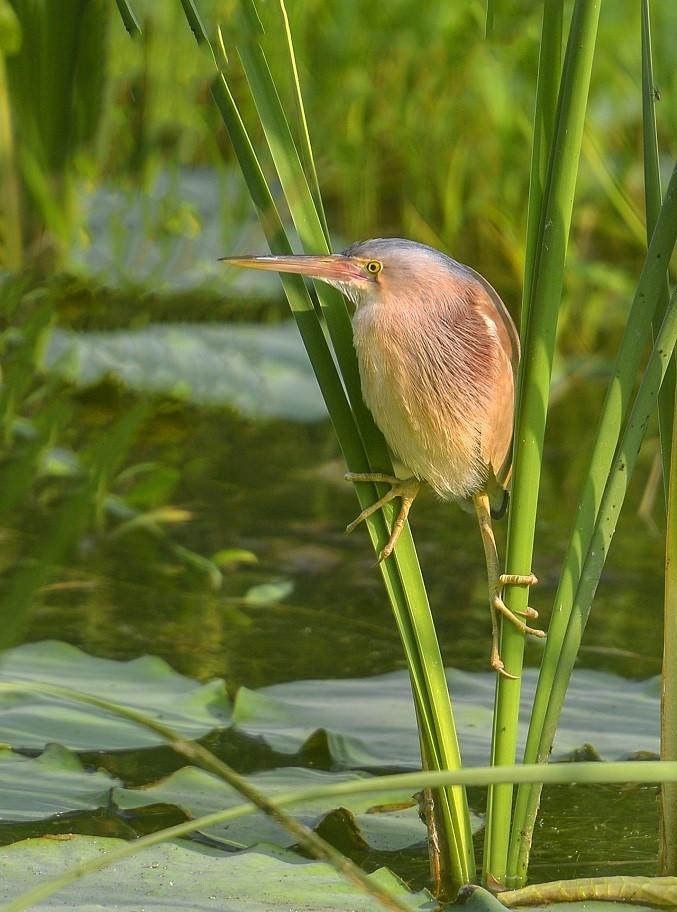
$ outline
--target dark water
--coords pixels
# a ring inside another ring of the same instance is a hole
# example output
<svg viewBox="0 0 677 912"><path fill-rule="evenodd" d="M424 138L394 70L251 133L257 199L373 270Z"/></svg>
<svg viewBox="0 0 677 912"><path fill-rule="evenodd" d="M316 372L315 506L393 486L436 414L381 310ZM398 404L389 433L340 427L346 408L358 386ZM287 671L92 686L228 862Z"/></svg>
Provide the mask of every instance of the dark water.
<svg viewBox="0 0 677 912"><path fill-rule="evenodd" d="M128 467L153 464L159 490L145 499L189 512L184 522L163 525L160 537L140 525L120 535L109 520L88 526L35 597L24 628L24 640L63 639L95 655L124 659L148 653L164 656L175 669L202 680L223 676L232 690L300 679L366 676L404 667L401 648L365 531L347 537L342 530L358 509L354 493L342 479L343 467L329 421L253 420L225 407L204 407L161 394L129 394L116 380L104 379L88 390L69 390L74 411L69 439L104 439L111 422L141 399L149 407L145 422L124 463ZM645 447L608 561L581 652L580 664L639 679L659 673L661 656L662 540L637 513L655 448L655 437ZM546 789L532 866L533 879L601 873L654 873L657 848L655 789L595 787L572 789ZM482 549L474 518L424 492L414 506L412 525L446 664L467 670L485 670L490 648ZM604 385L589 379L569 388L552 409L533 566L541 581L530 600L546 624ZM176 545L207 557L227 549L246 549L257 561L225 566L222 585L216 590L205 573L177 557ZM91 758L133 782L137 763L165 774L175 762L164 751L153 756ZM225 741L218 749L239 768L260 768L280 761L253 744ZM386 862L419 883L425 880L427 865L423 848L400 858L372 858L368 864ZM39 505L14 513L9 538L39 537ZM138 832L148 825L141 814L131 822L84 823L86 832L110 832L128 826ZM252 602L253 586L283 584L286 595L280 602ZM113 492L121 498L133 487L134 473L117 477ZM527 664L538 664L539 644L527 643ZM478 793L472 804L481 810L484 798ZM124 315L116 313L116 325L124 325ZM660 525L659 503L653 510ZM322 758L307 761L322 766Z"/></svg>
<svg viewBox="0 0 677 912"><path fill-rule="evenodd" d="M190 512L191 520L167 528L171 541L208 556L228 547L253 551L259 562L227 569L220 591L212 591L205 576L183 567L164 544L142 529L117 537L92 532L79 542L69 566L55 572L56 585L41 594L28 620L26 638L60 637L93 653L122 659L150 651L168 659L178 670L202 679L223 675L234 688L243 683L252 687L301 678L369 675L403 667L402 654L365 530L346 536L342 530L358 509L354 493L341 477L344 470L330 425L248 420L226 410L197 408L162 399L150 399L152 413L128 460L130 464L156 462L176 473L170 503ZM636 514L648 471L649 457L640 461L598 593L580 659L581 664L639 678L657 674L661 663L662 542ZM490 643L482 548L474 518L424 491L414 505L412 525L446 663L466 670L484 669ZM546 623L557 580L599 397L596 389L578 391L553 409L534 560L539 582L530 600ZM115 400L106 384L78 396L79 420L92 425L105 408L106 421L114 412ZM281 604L247 604L243 599L253 585L289 581L294 588ZM539 645L528 642L527 662L537 664ZM499 542L503 546L504 523L498 523Z"/></svg>

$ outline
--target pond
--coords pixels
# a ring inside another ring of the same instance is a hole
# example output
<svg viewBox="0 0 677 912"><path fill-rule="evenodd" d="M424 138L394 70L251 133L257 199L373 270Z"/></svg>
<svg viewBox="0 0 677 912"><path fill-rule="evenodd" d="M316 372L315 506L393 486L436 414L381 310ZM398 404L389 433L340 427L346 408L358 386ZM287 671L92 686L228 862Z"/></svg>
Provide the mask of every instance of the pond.
<svg viewBox="0 0 677 912"><path fill-rule="evenodd" d="M145 409L140 428L113 481L99 521L86 527L34 597L23 629L23 641L63 640L95 656L124 660L148 654L163 657L176 671L202 682L224 677L229 693L291 682L327 681L377 677L406 668L398 638L365 530L343 534L358 505L350 486L343 479L343 462L293 326L287 324L282 302L256 300L246 313L260 322L244 324L237 302L186 296L150 302L125 292L103 301L67 286L57 291L58 328L47 350L48 375L61 374L72 413L52 462L65 461L65 441L76 450L83 441L105 442L109 427L141 402ZM640 681L658 674L661 660L662 546L649 521L637 516L656 445L650 438L640 461L587 628L579 665ZM561 787L545 789L530 874L533 881L611 873L654 874L657 848L655 787ZM481 543L474 518L424 492L413 509L412 526L447 667L477 674L485 712L491 709L491 678L487 671L490 634ZM603 376L558 382L550 420L534 566L540 581L530 600L546 623L604 389ZM5 843L26 835L58 831L127 836L183 819L177 808L168 801L152 810L117 807L80 814L63 822L2 825L0 836ZM299 765L315 769L335 768L337 760L318 739L289 755L254 736L231 728L206 742L242 773ZM88 766L105 769L131 786L152 782L182 765L168 749L150 748L82 753ZM424 844L384 852L349 838L351 828L335 821L339 842L370 870L384 863L419 888L429 876ZM6 565L22 551L19 542L40 540L43 519L54 509L43 487L5 527ZM581 757L596 756L593 728L576 743ZM527 642L527 667L537 666L540 644ZM470 792L472 809L482 814L484 793ZM621 757L645 747L629 739ZM504 549L504 532L499 522L499 548Z"/></svg>

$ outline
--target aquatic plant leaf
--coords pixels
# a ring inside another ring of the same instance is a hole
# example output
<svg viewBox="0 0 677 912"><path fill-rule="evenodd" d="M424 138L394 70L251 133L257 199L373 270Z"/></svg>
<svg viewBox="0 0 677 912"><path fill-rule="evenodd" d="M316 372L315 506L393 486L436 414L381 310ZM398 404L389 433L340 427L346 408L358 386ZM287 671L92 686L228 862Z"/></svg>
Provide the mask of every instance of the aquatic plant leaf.
<svg viewBox="0 0 677 912"><path fill-rule="evenodd" d="M658 877L616 875L618 876L581 878L529 885L520 889L508 891L501 897L508 907L528 906L552 909L551 903L567 903L567 909L577 908L584 912L602 912L610 907L611 902L623 902L623 910L643 907L629 903L644 903L652 907L674 909L677 905L677 877L672 876Z"/></svg>
<svg viewBox="0 0 677 912"><path fill-rule="evenodd" d="M150 848L110 867L94 872L29 907L40 912L67 908L72 912L92 912L105 908L111 911L157 907L164 912L183 912L187 909L198 909L202 912L286 912L290 909L341 912L379 912L384 909L376 900L361 893L324 863L310 862L292 853L266 846L233 855L202 846L168 843ZM31 839L6 847L0 857L0 879L3 899L9 900L76 865L89 862L122 845L122 840L77 836L64 839ZM427 892L410 893L401 881L386 868L368 875L413 909L434 909L430 896Z"/></svg>
<svg viewBox="0 0 677 912"><path fill-rule="evenodd" d="M178 169L171 173L163 170L148 186L127 188L118 184L81 183L77 190L83 230L74 233L68 256L68 268L99 284L111 288L147 287L159 292L211 291L220 295L270 297L279 287L279 282L271 277L229 276L218 258L232 252L266 249L265 240L257 222L252 216L249 202L236 173L224 174L212 169Z"/></svg>
<svg viewBox="0 0 677 912"><path fill-rule="evenodd" d="M321 681L311 680L279 684L255 691L241 687L232 708L220 679L201 685L173 671L162 659L148 656L128 662L92 657L67 644L49 641L9 649L0 656L0 682L29 680L64 685L143 710L191 738L235 724L245 733L263 737L274 750L295 754L316 731L324 731L335 765L345 768L419 768L420 758L408 675L403 671L365 678ZM563 759L585 746L585 752L607 760L627 758L639 752L658 754L659 679L636 682L596 670L578 669L574 675L555 746L554 759ZM0 694L0 728L4 740L16 748L36 748L56 740L75 750L113 750L159 744L157 737L120 719L113 719L92 707L61 704L35 694ZM446 673L457 704L458 724L465 765L485 765L488 757L495 676L490 673L471 673L451 670ZM529 668L523 675L523 702L524 718L534 692L537 671Z"/></svg>
<svg viewBox="0 0 677 912"><path fill-rule="evenodd" d="M247 603L259 605L273 604L284 600L294 591L294 584L292 580L284 579L273 582L263 583L252 586L246 593L244 598Z"/></svg>
<svg viewBox="0 0 677 912"><path fill-rule="evenodd" d="M396 851L426 840L426 829L418 814L417 802L410 792L394 791L342 797L339 804L356 816L356 822L366 841L372 848L387 851ZM128 809L155 803L175 804L194 817L240 805L243 798L214 776L194 767L184 767L157 784L142 788L115 788L112 798L118 806ZM286 767L255 774L247 777L251 785L273 800L277 794L336 783L370 778L364 773L327 772L297 767ZM241 818L210 828L207 832L244 847L265 841L283 847L294 845L295 839L270 818L259 814ZM322 816L337 807L337 798L306 802L292 807L293 816L309 826L314 827Z"/></svg>
<svg viewBox="0 0 677 912"><path fill-rule="evenodd" d="M234 702L233 719L244 731L263 736L275 750L294 752L317 729L326 729L330 751L336 763L344 767L393 766L419 768L418 744L408 676L404 671L369 678L323 681L303 681L274 685L254 692L241 687ZM658 754L659 710L658 678L643 682L629 681L611 674L586 669L575 672L555 744L554 759L562 759L589 742L603 759L621 759L639 751ZM464 765L485 765L488 761L495 676L490 673L470 673L452 670L447 673L455 704L455 712ZM526 718L533 695L538 671L530 668L523 673L522 718ZM526 736L524 723L520 730L520 745Z"/></svg>
<svg viewBox="0 0 677 912"><path fill-rule="evenodd" d="M524 891L510 891L510 893L501 893L497 896L482 887L470 886L463 889L463 900L462 907L465 912L504 912L506 905L512 907L507 898L514 896ZM559 902L555 897L553 902L545 904L537 904L521 907L529 908L531 912L551 912L559 910L563 912L613 912L619 908L615 902L598 900L575 901ZM648 910L647 906L624 902L621 908L623 912L640 912L640 910ZM537 895L541 885L535 884L527 888ZM631 878L623 878L628 881L637 880L651 880L651 878ZM561 881L562 886L574 882ZM515 906L522 905L516 901Z"/></svg>
<svg viewBox="0 0 677 912"><path fill-rule="evenodd" d="M167 724L185 737L198 738L215 728L228 726L230 720L230 707L223 681L218 679L202 685L173 671L163 659L148 656L123 662L89 656L75 647L54 640L23 645L0 654L0 682L36 681L68 686L139 710ZM0 729L4 741L16 748L40 748L50 742L58 742L74 750L116 750L149 746L163 743L160 737L118 717L113 717L90 706L67 704L34 694L3 692L0 696Z"/></svg>
<svg viewBox="0 0 677 912"><path fill-rule="evenodd" d="M38 758L30 758L7 749L0 750L0 822L37 820L63 812L98 808L108 805L110 790L119 782L103 771L87 772L76 755L59 745L50 745Z"/></svg>
<svg viewBox="0 0 677 912"><path fill-rule="evenodd" d="M45 357L45 366L81 387L89 387L108 377L115 377L135 391L157 393L204 405L232 407L247 416L305 421L324 420L326 413L318 387L295 327L291 322L271 326L250 324L218 325L190 324L152 325L139 330L85 332L57 329L51 335Z"/></svg>

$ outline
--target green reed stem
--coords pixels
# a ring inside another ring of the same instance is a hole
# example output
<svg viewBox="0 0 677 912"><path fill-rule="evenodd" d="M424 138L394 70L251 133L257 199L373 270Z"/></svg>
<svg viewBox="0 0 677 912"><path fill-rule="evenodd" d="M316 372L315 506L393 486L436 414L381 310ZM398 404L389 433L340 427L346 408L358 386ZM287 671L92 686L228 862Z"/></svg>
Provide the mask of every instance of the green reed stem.
<svg viewBox="0 0 677 912"><path fill-rule="evenodd" d="M408 662L425 759L434 769L459 768L460 754L438 642L410 531L406 527L391 558L380 565ZM283 284L309 354L350 472L388 471L391 467L385 443L362 400L350 321L343 297L323 288L317 291L350 403L349 405L319 322L303 282L286 275ZM259 42L261 25L251 0L244 0L243 10L248 24L244 40L238 51L290 212L305 248L320 254L328 249L322 225L272 77ZM256 155L226 81L216 61L193 0L182 0L182 5L199 45L210 55L218 74L211 88L234 147L272 252L290 253L290 246ZM448 846L449 892L475 877L469 814L464 790L455 786L440 793L439 800L443 831ZM366 523L376 551L384 546L395 512L390 506ZM373 485L359 485L356 490L362 508L378 497Z"/></svg>
<svg viewBox="0 0 677 912"><path fill-rule="evenodd" d="M647 246L655 228L662 200L656 121L656 91L654 83L651 41L650 0L642 0L641 12L642 64L643 163L644 167L645 201ZM671 453L673 412L676 384L675 360L669 367L659 396L658 411L660 441L662 458L664 493L667 502ZM664 286L652 323L654 338L658 332L667 307L669 296L667 271Z"/></svg>
<svg viewBox="0 0 677 912"><path fill-rule="evenodd" d="M555 603L554 617L565 634L547 645L537 687L525 754L525 762L547 762L560 712L592 601L607 554L639 447L674 348L674 336L677 331L677 309L673 298L654 347L628 422L616 449L612 427L623 420L625 407L616 412L609 402L619 405L615 382L611 384L574 531ZM519 883L524 881L540 794L538 787L519 789L516 804L511 847L511 873ZM627 371L624 381L630 386L638 365L622 360L623 345L618 357L615 381ZM645 295L655 308L660 293L663 275L658 269L652 291ZM640 280L637 297L642 301L647 283ZM592 482L606 465L607 471L601 476L599 488ZM652 249L662 227L660 217L652 243ZM644 338L649 334L650 311L644 329ZM665 203L675 200L669 190Z"/></svg>
<svg viewBox="0 0 677 912"><path fill-rule="evenodd" d="M659 395L658 414L666 511L666 539L664 595L664 644L662 676L661 731L661 757L668 760L677 757L677 472L673 469L677 462L677 436L674 414L677 403L677 388L675 374L675 361L673 357ZM653 233L661 204L661 187L656 122L656 89L654 83L651 43L650 0L642 0L641 10L642 60L642 101L646 223L648 242ZM664 874L677 874L677 789L674 783L662 785L659 857L659 871ZM669 294L668 273L653 320L654 337L666 310Z"/></svg>
<svg viewBox="0 0 677 912"><path fill-rule="evenodd" d="M555 121L555 128L540 216L538 240L532 266L531 296L518 393L514 449L514 476L508 535L506 571L513 574L530 574L532 566L533 544L551 373L567 246L601 0L577 0L574 7L566 51ZM491 788L488 795L484 874L502 882L506 877L513 790L509 784ZM492 765L515 763L520 697L520 681L499 677L497 682L492 743ZM519 676L523 665L524 637L512 624L502 624L501 654L509 673ZM505 604L515 613L525 612L528 602L528 591L523 587L508 587Z"/></svg>
<svg viewBox="0 0 677 912"><path fill-rule="evenodd" d="M520 329L520 338L525 339L527 335L528 318L532 302L532 284L539 239L544 192L549 158L555 131L557 102L561 70L563 19L563 0L544 0L537 78L532 151L529 182L526 246Z"/></svg>
<svg viewBox="0 0 677 912"><path fill-rule="evenodd" d="M142 36L142 30L138 20L133 10L130 6L127 0L116 0L117 7L124 25L131 38L137 39Z"/></svg>
<svg viewBox="0 0 677 912"><path fill-rule="evenodd" d="M3 10L4 20L2 34L0 38L0 265L10 271L19 271L23 262L21 209L20 204L19 175L15 151L10 106L8 75L4 57L18 52L21 42L21 30L17 16L9 4Z"/></svg>
<svg viewBox="0 0 677 912"><path fill-rule="evenodd" d="M301 156L310 188L327 243L331 240L322 199L317 171L315 163L300 82L293 41L289 20L284 0L278 0L278 6L283 25L287 62L293 79L294 97L299 128Z"/></svg>
<svg viewBox="0 0 677 912"><path fill-rule="evenodd" d="M662 676L661 727L661 759L666 761L677 760L677 454L677 422L673 422L672 435L672 465L668 478L667 519L664 602L664 646ZM677 876L677 785L673 783L663 783L661 791L661 818L659 868L661 874ZM677 412L677 392L673 405Z"/></svg>

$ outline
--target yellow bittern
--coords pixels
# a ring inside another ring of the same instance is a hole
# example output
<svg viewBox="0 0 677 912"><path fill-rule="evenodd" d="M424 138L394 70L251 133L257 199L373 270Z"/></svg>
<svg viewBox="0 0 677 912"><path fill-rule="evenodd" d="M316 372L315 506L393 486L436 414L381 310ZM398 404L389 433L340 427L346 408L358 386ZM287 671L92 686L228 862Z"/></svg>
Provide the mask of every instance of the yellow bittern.
<svg viewBox="0 0 677 912"><path fill-rule="evenodd" d="M536 576L501 575L491 520L505 513L510 478L516 370L521 352L516 328L499 295L481 275L434 248L405 239L383 238L356 243L339 255L253 256L224 259L236 266L299 274L334 285L354 304L353 331L363 396L395 459L407 469L404 479L384 474L347 474L352 482L384 482L391 486L388 492L358 516L348 531L395 497L401 498L401 507L380 560L387 558L392 552L422 482L427 482L439 497L475 507L486 559L492 628L491 667L508 677L499 653L499 613L524 633L543 637L545 632L530 627L507 608L501 595L504 585L533 585ZM536 618L538 613L528 607L525 617Z"/></svg>

